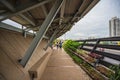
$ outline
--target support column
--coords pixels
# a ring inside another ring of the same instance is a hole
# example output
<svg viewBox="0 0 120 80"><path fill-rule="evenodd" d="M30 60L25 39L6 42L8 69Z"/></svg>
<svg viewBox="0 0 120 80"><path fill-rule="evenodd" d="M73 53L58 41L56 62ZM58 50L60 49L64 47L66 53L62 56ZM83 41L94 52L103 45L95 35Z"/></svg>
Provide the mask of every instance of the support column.
<svg viewBox="0 0 120 80"><path fill-rule="evenodd" d="M32 54L35 50L43 38L43 37L47 31L52 22L60 8L62 4L63 0L56 0L55 4L54 5L50 11L48 15L43 23L40 28L37 34L37 35L33 40L30 46L26 52L24 57L21 59L20 64L24 67L25 67L30 58Z"/></svg>
<svg viewBox="0 0 120 80"><path fill-rule="evenodd" d="M51 37L48 43L44 49L44 50L48 50L47 49L53 41L54 40L56 35L58 31L55 31L53 35Z"/></svg>
<svg viewBox="0 0 120 80"><path fill-rule="evenodd" d="M25 30L23 30L23 35L25 39L27 35Z"/></svg>

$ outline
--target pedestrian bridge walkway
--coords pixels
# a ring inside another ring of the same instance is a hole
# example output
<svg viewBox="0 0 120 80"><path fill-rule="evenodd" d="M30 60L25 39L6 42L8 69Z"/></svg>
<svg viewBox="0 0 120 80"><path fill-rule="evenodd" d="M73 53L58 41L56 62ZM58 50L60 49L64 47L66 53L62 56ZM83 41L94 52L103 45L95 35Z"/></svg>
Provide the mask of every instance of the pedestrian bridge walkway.
<svg viewBox="0 0 120 80"><path fill-rule="evenodd" d="M46 68L40 80L92 80L78 65L74 63L74 62L71 57L67 54L66 53L63 49L58 49L54 48L53 51L53 52L49 60Z"/></svg>

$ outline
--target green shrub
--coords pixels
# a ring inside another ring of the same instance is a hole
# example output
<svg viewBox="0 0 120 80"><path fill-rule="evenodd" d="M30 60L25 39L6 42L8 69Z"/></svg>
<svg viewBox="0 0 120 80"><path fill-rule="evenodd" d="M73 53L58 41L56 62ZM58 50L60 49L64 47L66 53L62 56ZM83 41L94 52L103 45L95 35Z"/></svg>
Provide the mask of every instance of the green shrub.
<svg viewBox="0 0 120 80"><path fill-rule="evenodd" d="M71 50L75 52L76 52L77 48L81 45L81 43L70 40L66 40L63 44L63 48L66 52L67 53L71 56L74 61L78 64L82 63L83 60L81 59L70 51Z"/></svg>
<svg viewBox="0 0 120 80"><path fill-rule="evenodd" d="M84 61L77 56L75 55L71 57L73 58L73 60L78 64L82 63Z"/></svg>
<svg viewBox="0 0 120 80"><path fill-rule="evenodd" d="M87 53L84 50L79 50L77 48L82 45L83 43L76 42L71 40L67 40L63 43L63 48L66 51L66 53L68 53L71 57L78 65L81 64L89 73L92 77L94 80L106 80L101 75L99 75L99 73L95 71L95 69L92 66L85 62L84 60L74 54L73 52L76 52L82 55L82 56L85 56ZM74 51L72 52L72 51Z"/></svg>
<svg viewBox="0 0 120 80"><path fill-rule="evenodd" d="M63 43L63 47L66 52L69 48L70 49L73 51L77 51L75 50L83 43L76 42L71 40L67 40Z"/></svg>
<svg viewBox="0 0 120 80"><path fill-rule="evenodd" d="M110 68L115 71L115 73L110 75L110 80L120 80L120 67L118 66L111 66Z"/></svg>

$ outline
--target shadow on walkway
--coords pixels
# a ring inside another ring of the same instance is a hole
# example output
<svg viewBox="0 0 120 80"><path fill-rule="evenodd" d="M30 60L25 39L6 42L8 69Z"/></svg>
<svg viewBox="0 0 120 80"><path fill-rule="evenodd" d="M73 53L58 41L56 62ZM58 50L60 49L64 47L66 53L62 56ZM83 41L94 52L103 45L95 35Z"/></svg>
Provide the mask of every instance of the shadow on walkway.
<svg viewBox="0 0 120 80"><path fill-rule="evenodd" d="M71 57L67 54L66 53L63 49L58 49L54 48L53 50L54 50L51 56L49 61L48 62L47 66L43 74L41 79L39 80L92 80L78 65L74 63L74 62Z"/></svg>

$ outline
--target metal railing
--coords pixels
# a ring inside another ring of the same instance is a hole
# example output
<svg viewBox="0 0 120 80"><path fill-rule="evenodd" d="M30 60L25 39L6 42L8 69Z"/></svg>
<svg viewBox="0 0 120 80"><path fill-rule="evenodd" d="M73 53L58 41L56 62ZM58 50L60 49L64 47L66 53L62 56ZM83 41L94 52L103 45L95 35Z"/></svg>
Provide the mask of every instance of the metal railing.
<svg viewBox="0 0 120 80"><path fill-rule="evenodd" d="M119 65L120 63L120 45L116 44L120 41L120 37L110 37L106 38L102 38L94 39L78 40L75 41L79 42L83 42L83 44L78 48L89 52L90 52L90 54L94 53L99 55L104 56L102 57L109 59L107 61L104 59L100 60L102 59L100 59L99 63L104 65L105 66L110 67L108 66L115 65ZM115 62L116 60L117 64ZM100 50L101 49L103 50Z"/></svg>

